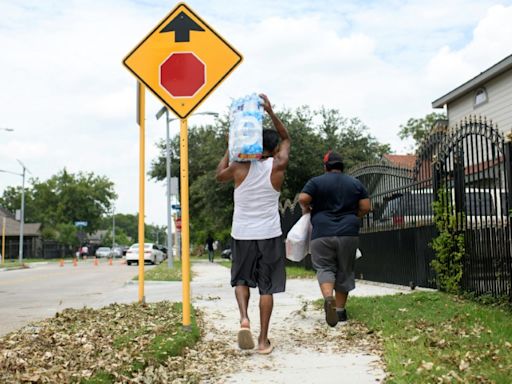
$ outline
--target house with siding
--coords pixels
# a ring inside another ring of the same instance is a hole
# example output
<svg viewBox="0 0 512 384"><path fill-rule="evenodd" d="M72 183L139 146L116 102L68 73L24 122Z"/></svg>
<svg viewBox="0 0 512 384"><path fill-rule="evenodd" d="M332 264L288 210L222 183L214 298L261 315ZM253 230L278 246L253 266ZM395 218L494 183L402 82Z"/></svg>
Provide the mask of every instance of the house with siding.
<svg viewBox="0 0 512 384"><path fill-rule="evenodd" d="M505 137L510 137L512 130L512 54L502 60L443 96L432 102L433 108L446 108L449 128L456 132L469 121L477 122L484 121L488 123L481 125L488 136L484 137L475 132L466 134L460 142L459 147L464 153L463 160L465 177L467 186L505 188L505 181L504 168L499 166L505 161L502 151L493 147L491 137L492 128Z"/></svg>
<svg viewBox="0 0 512 384"><path fill-rule="evenodd" d="M498 128L501 133L509 133L512 129L512 54L463 84L432 102L432 108L446 108L449 126L453 126L469 116L480 116L492 121Z"/></svg>
<svg viewBox="0 0 512 384"><path fill-rule="evenodd" d="M14 260L18 258L19 252L20 223L11 212L4 208L0 207L0 254L3 247L5 250L4 260ZM40 257L42 244L40 231L41 227L41 223L24 223L23 230L24 257L31 258Z"/></svg>

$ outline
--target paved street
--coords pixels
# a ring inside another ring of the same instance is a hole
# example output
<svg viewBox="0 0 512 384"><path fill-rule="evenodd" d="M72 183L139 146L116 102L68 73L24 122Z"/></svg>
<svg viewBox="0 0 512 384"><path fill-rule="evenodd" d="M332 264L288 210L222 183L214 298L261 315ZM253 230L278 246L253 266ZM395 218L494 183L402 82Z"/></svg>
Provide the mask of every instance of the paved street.
<svg viewBox="0 0 512 384"><path fill-rule="evenodd" d="M57 312L65 308L79 308L85 306L93 306L111 291L121 287L136 275L138 270L136 266L127 266L116 259L111 267L106 260L101 260L98 266L94 265L91 259L87 261L80 261L75 268L69 260L61 268L58 263L34 264L30 269L25 269L0 272L0 336L18 328L32 321L52 316ZM137 300L137 292L132 300Z"/></svg>

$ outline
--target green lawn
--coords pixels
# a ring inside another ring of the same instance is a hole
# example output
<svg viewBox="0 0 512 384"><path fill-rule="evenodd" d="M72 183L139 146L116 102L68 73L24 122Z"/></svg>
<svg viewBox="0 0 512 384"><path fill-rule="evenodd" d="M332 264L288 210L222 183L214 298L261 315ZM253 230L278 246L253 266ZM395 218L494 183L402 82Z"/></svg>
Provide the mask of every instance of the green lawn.
<svg viewBox="0 0 512 384"><path fill-rule="evenodd" d="M0 263L0 268L17 268L23 265L24 264L28 264L38 262L57 262L61 259L53 259L32 258L28 259L23 259L23 263L19 263L17 259L8 259L3 262L5 263Z"/></svg>
<svg viewBox="0 0 512 384"><path fill-rule="evenodd" d="M292 266L288 265L287 264L286 269L287 278L292 279L310 278L314 278L316 276L316 272L312 270L307 270L304 268L300 266ZM217 263L227 268L231 268L231 261L226 259L223 259Z"/></svg>
<svg viewBox="0 0 512 384"><path fill-rule="evenodd" d="M379 297L350 297L347 308L351 320L362 323L381 338L384 350L384 357L390 376L386 382L393 383L510 383L512 375L512 313L507 309L484 305L445 294L420 292L416 293Z"/></svg>
<svg viewBox="0 0 512 384"><path fill-rule="evenodd" d="M306 279L315 278L316 274L317 273L313 270L308 270L301 266L292 266L288 265L287 264L286 269L287 278L294 279Z"/></svg>

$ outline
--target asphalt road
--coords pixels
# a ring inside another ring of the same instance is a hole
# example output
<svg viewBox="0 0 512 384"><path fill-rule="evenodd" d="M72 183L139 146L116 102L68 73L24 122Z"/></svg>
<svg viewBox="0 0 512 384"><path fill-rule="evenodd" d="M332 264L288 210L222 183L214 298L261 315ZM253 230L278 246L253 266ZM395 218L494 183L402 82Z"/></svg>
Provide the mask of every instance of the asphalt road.
<svg viewBox="0 0 512 384"><path fill-rule="evenodd" d="M65 308L80 308L84 306L92 306L103 299L109 291L117 290L138 274L138 267L123 265L119 259L109 265L106 260L101 260L97 267L91 260L78 262L76 267L69 261L61 267L58 263L36 264L27 269L4 271L0 271L0 337L33 321L50 317ZM137 295L129 301L137 301ZM154 267L146 265L146 269Z"/></svg>

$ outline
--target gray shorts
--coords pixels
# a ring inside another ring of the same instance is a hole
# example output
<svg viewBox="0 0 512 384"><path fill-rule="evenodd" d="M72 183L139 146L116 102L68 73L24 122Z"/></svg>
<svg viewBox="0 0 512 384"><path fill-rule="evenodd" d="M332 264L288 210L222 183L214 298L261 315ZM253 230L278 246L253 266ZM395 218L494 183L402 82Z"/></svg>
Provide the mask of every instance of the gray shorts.
<svg viewBox="0 0 512 384"><path fill-rule="evenodd" d="M286 280L285 261L285 254L283 238L280 236L275 238L263 240L240 240L232 239L231 251L232 249L231 284L234 287L240 285L253 288L258 287L261 295L268 295L285 291Z"/></svg>
<svg viewBox="0 0 512 384"><path fill-rule="evenodd" d="M335 290L341 292L349 292L355 288L355 275L354 270L356 250L360 239L356 236L334 236L332 237L325 237L314 239L311 243L311 250L313 266L317 272L317 279L319 284L326 283L334 283Z"/></svg>

